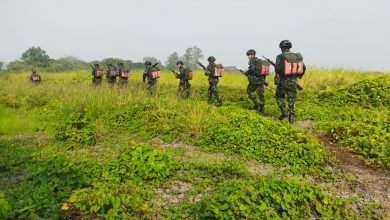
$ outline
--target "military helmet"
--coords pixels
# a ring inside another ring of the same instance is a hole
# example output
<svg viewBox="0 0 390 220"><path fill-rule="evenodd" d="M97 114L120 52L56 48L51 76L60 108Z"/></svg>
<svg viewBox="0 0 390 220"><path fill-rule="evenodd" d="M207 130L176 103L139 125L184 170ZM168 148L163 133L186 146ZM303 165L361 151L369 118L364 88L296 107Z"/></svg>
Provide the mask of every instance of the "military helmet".
<svg viewBox="0 0 390 220"><path fill-rule="evenodd" d="M211 62L215 62L215 60L216 60L214 56L209 56L211 57L208 57L207 61Z"/></svg>
<svg viewBox="0 0 390 220"><path fill-rule="evenodd" d="M34 69L33 68L32 73L36 73L36 70Z"/></svg>
<svg viewBox="0 0 390 220"><path fill-rule="evenodd" d="M288 40L284 40L280 42L279 47L282 48L291 48L292 47L292 43Z"/></svg>
<svg viewBox="0 0 390 220"><path fill-rule="evenodd" d="M177 61L176 65L180 65L178 64L184 65L183 61Z"/></svg>
<svg viewBox="0 0 390 220"><path fill-rule="evenodd" d="M123 62L119 62L118 65L123 65Z"/></svg>
<svg viewBox="0 0 390 220"><path fill-rule="evenodd" d="M95 67L99 67L99 64L95 63L94 65Z"/></svg>
<svg viewBox="0 0 390 220"><path fill-rule="evenodd" d="M246 53L247 56L252 55L256 55L256 51L252 49L249 49Z"/></svg>
<svg viewBox="0 0 390 220"><path fill-rule="evenodd" d="M108 66L112 66L112 64L110 63L108 63Z"/></svg>
<svg viewBox="0 0 390 220"><path fill-rule="evenodd" d="M151 64L151 62L149 61L145 61L145 66L150 66Z"/></svg>

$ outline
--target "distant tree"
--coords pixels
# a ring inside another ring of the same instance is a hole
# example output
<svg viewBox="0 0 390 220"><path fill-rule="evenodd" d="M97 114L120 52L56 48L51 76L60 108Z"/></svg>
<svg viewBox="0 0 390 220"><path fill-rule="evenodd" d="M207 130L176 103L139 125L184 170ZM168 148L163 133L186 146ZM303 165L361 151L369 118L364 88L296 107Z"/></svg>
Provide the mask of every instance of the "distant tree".
<svg viewBox="0 0 390 220"><path fill-rule="evenodd" d="M4 63L5 62L1 62L0 60L0 72L2 70Z"/></svg>
<svg viewBox="0 0 390 220"><path fill-rule="evenodd" d="M161 61L154 57L144 57L143 60L143 62L150 61L152 64L159 63L162 67L163 63L162 65Z"/></svg>
<svg viewBox="0 0 390 220"><path fill-rule="evenodd" d="M35 68L34 66L26 63L19 60L18 60L10 62L7 66L7 71L16 72L26 71L30 71Z"/></svg>
<svg viewBox="0 0 390 220"><path fill-rule="evenodd" d="M171 69L169 70L176 68L176 63L179 59L180 60L179 54L176 52L175 52L168 56L168 57L165 63L166 70L167 69Z"/></svg>
<svg viewBox="0 0 390 220"><path fill-rule="evenodd" d="M136 62L132 63L132 68L135 69L142 69L146 66L144 66L144 62Z"/></svg>
<svg viewBox="0 0 390 220"><path fill-rule="evenodd" d="M193 69L198 69L199 67L196 62L197 61L203 58L202 50L199 47L195 46L191 48L187 48L185 53L182 57L182 61L183 61L186 67Z"/></svg>
<svg viewBox="0 0 390 220"><path fill-rule="evenodd" d="M78 70L85 69L89 68L89 64L86 62L76 57L72 56L67 56L69 57L64 57L57 60L52 60L47 68L47 71L52 72L57 72L74 70Z"/></svg>
<svg viewBox="0 0 390 220"><path fill-rule="evenodd" d="M22 54L21 59L23 61L28 64L40 67L47 67L49 64L50 59L46 52L39 47L31 47Z"/></svg>

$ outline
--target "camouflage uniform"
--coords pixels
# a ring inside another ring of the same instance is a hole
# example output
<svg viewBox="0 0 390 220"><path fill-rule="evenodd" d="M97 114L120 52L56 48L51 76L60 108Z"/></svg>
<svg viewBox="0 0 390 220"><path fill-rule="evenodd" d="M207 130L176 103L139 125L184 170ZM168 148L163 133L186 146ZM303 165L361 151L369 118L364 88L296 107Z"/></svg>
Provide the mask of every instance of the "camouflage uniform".
<svg viewBox="0 0 390 220"><path fill-rule="evenodd" d="M215 69L217 65L214 63L209 63L209 64L206 69L205 74L207 76L208 76L209 85L208 94L208 101L211 105L212 101L212 99L213 93L216 98L217 98L218 104L218 105L222 105L222 100L219 94L219 92L217 86L217 85L219 81L219 77L214 76L215 72Z"/></svg>
<svg viewBox="0 0 390 220"><path fill-rule="evenodd" d="M35 83L39 83L41 80L41 78L39 74L37 74L35 70L33 70L31 76L30 75L30 80ZM36 78L37 76L39 79L40 80L35 80L32 78Z"/></svg>
<svg viewBox="0 0 390 220"><path fill-rule="evenodd" d="M192 71L188 68L181 67L180 69L179 67L179 72L180 73L176 74L176 78L180 79L179 83L178 92L180 97L189 97L191 92L191 85L189 82L189 73Z"/></svg>
<svg viewBox="0 0 390 220"><path fill-rule="evenodd" d="M114 66L110 66L112 67L108 67L106 74L107 79L110 86L113 86L116 82L116 78L118 75L118 74L116 71L116 74L112 75L110 75L110 71L113 70L118 71L117 70Z"/></svg>
<svg viewBox="0 0 390 220"><path fill-rule="evenodd" d="M259 112L263 112L265 103L264 96L264 91L265 81L266 77L261 75L260 70L260 61L258 58L254 57L253 59L248 62L249 67L247 72L246 74L248 78L249 83L247 89L247 93L250 99L253 101L254 105L254 109L258 110ZM254 93L256 90L259 98L259 102L257 102L257 99Z"/></svg>
<svg viewBox="0 0 390 220"><path fill-rule="evenodd" d="M294 75L286 76L283 74L283 70L284 54L289 53L291 52L283 52L283 53L277 56L276 61L275 71L276 75L276 81L275 81L277 85L276 91L276 95L275 95L278 107L282 111L282 115L287 116L285 99L285 94L287 94L288 109L288 113L294 115L295 113L295 103L297 91L297 81L298 77L302 77L303 76Z"/></svg>
<svg viewBox="0 0 390 220"><path fill-rule="evenodd" d="M118 69L118 73L120 81L119 81L121 86L126 86L128 83L128 78L126 77L122 77L122 72L123 74L124 69L123 65L119 65Z"/></svg>
<svg viewBox="0 0 390 220"><path fill-rule="evenodd" d="M99 67L94 66L96 67L92 67L92 77L93 75L92 81L94 86L100 85L102 81L102 77L97 77L97 69L98 71Z"/></svg>
<svg viewBox="0 0 390 220"><path fill-rule="evenodd" d="M153 79L152 76L152 72L156 71L157 70L156 68L146 67L144 72L143 75L143 79L144 83L146 78L148 82L148 88L147 88L149 95L151 95L155 94L156 90L157 83L157 79Z"/></svg>

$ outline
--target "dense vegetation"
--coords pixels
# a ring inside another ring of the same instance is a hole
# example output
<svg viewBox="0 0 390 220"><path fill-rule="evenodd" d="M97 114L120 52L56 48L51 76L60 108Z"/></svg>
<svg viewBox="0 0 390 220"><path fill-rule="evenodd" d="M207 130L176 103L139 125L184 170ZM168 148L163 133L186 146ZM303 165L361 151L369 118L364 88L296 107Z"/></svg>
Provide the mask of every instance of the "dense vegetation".
<svg viewBox="0 0 390 220"><path fill-rule="evenodd" d="M206 104L207 81L201 72L196 72L192 84L192 98L180 99L176 93L178 81L168 72L164 72L159 82L157 97L146 96L146 85L142 83L140 71L133 73L127 87L92 86L90 71L54 73L41 73L43 79L40 84L31 84L28 73L8 73L0 75L0 181L0 219L59 219L78 219L161 218L172 219L195 218L205 219L236 218L262 219L353 218L384 218L389 217L380 202L363 200L359 195L337 186L341 182L354 182L353 177L335 165L334 157L308 129L302 129L276 119L279 113L274 98L275 86L271 85L266 89L266 115L261 115L250 109L252 105L246 94L246 77L236 73L227 74L220 80L220 92L224 100L224 107ZM358 154L366 163L386 169L390 168L389 132L390 110L390 74L360 73L342 70L311 70L300 82L305 89L298 94L297 109L297 121L310 122L311 129L321 132L334 142Z"/></svg>

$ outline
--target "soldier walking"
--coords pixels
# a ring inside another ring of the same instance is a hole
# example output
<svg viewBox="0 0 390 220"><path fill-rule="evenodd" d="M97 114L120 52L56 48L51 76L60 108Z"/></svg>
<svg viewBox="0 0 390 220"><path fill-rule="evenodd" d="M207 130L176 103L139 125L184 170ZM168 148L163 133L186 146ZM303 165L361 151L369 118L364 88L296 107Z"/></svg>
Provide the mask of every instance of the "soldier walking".
<svg viewBox="0 0 390 220"><path fill-rule="evenodd" d="M35 68L34 70L33 68L32 73L30 77L30 80L35 83L39 83L41 81L41 77L38 73L37 75Z"/></svg>
<svg viewBox="0 0 390 220"><path fill-rule="evenodd" d="M158 68L154 68L159 64L157 63L152 66L152 64L150 61L146 61L145 64L145 69L143 75L143 81L144 83L147 78L148 84L148 88L147 88L149 96L150 95L154 95L156 91L157 82L157 78L161 77L160 76L160 71Z"/></svg>
<svg viewBox="0 0 390 220"><path fill-rule="evenodd" d="M176 65L177 65L179 72L180 73L176 73L174 72L176 78L180 79L179 83L178 92L180 97L184 97L187 98L190 96L191 90L191 86L189 82L192 78L192 70L191 70L188 68L184 68L184 63L181 61L177 61Z"/></svg>
<svg viewBox="0 0 390 220"><path fill-rule="evenodd" d="M297 86L297 80L302 77L306 70L306 68L303 62L303 56L299 53L291 53L290 50L293 44L288 40L284 40L280 42L279 46L282 52L276 57L275 68L275 83L277 86L275 95L278 106L282 113L278 119L282 120L288 116L289 123L294 123L295 111L295 105ZM287 94L288 110L288 114L285 106L285 95Z"/></svg>
<svg viewBox="0 0 390 220"><path fill-rule="evenodd" d="M129 70L125 70L124 67L124 65L121 61L118 65L118 73L120 81L119 81L121 86L126 86L128 84L128 80L130 72Z"/></svg>
<svg viewBox="0 0 390 220"><path fill-rule="evenodd" d="M259 59L254 55L256 55L256 51L252 49L249 49L246 54L249 60L248 65L248 71L244 73L248 78L249 84L248 82L247 91L248 97L253 101L254 105L253 109L257 110L259 113L263 113L265 104L264 95L264 90L266 77L269 73L269 62ZM258 100L254 94L257 90ZM268 68L268 72L267 69L265 69Z"/></svg>
<svg viewBox="0 0 390 220"><path fill-rule="evenodd" d="M96 86L101 85L103 74L103 70L99 68L99 64L96 63L92 66L91 64L92 72L92 77L93 75L92 81L94 86Z"/></svg>
<svg viewBox="0 0 390 220"><path fill-rule="evenodd" d="M116 82L116 78L118 75L118 73L117 68L110 63L109 62L108 67L106 74L106 77L110 86L114 86L114 85Z"/></svg>
<svg viewBox="0 0 390 220"><path fill-rule="evenodd" d="M205 73L206 76L208 76L209 87L208 92L208 103L211 104L213 95L216 97L217 101L217 106L222 106L222 100L217 87L219 81L219 77L220 77L218 73L216 73L217 69L217 65L215 63L216 60L214 56L210 56L207 60L208 60L209 64L206 68Z"/></svg>

